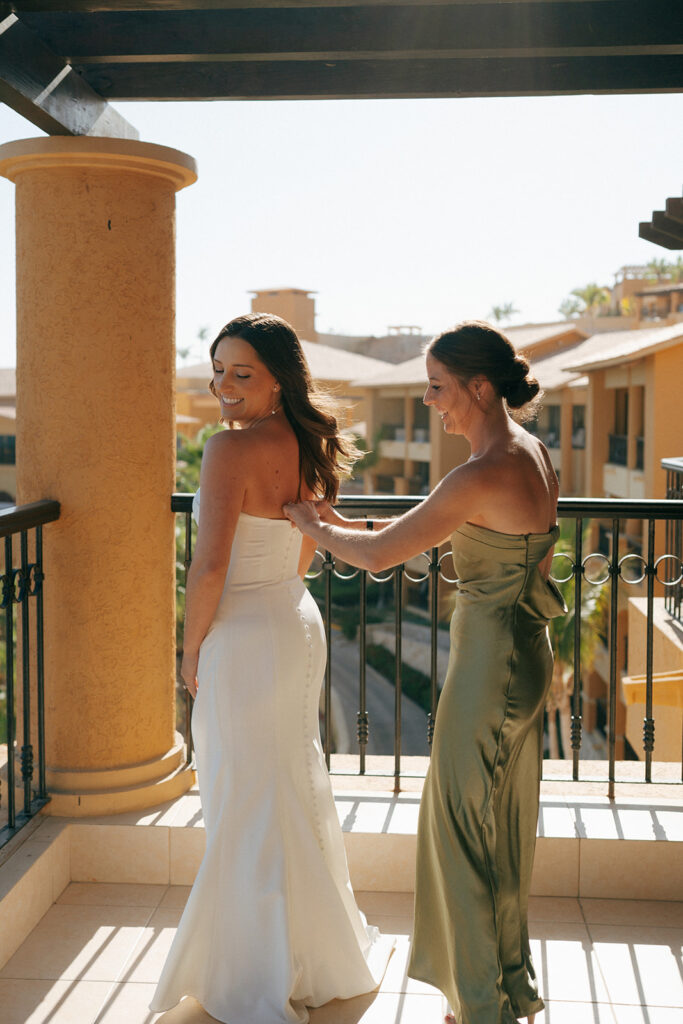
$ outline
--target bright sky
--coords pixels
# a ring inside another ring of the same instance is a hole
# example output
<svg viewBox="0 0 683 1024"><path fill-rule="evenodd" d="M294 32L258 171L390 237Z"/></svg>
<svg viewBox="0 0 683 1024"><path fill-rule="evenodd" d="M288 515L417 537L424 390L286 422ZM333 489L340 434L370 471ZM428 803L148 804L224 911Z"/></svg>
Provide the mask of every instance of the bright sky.
<svg viewBox="0 0 683 1024"><path fill-rule="evenodd" d="M683 95L424 100L120 104L115 105L138 129L142 140L172 146L196 157L200 180L177 196L177 345L194 345L193 359L205 358L205 348L194 341L201 326L213 334L229 319L250 309L249 289L293 286L317 291L318 330L354 334L384 334L389 324L417 324L430 334L464 317L486 317L493 304L513 303L520 311L515 323L558 319L557 307L570 290L591 281L609 285L620 265L677 255L638 239L638 221L648 220L668 196L681 195L683 159ZM13 185L0 177L0 367L15 364ZM31 124L0 104L0 138L2 142L41 134Z"/></svg>

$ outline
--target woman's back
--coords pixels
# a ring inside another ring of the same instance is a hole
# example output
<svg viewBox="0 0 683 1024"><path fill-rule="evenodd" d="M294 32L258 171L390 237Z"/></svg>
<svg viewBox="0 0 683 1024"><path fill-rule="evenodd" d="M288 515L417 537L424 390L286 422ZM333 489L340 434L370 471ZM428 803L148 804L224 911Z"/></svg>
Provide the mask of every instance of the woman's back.
<svg viewBox="0 0 683 1024"><path fill-rule="evenodd" d="M299 447L295 434L287 420L281 416L276 419L268 419L249 429L225 432L224 457L228 464L238 447L244 458L240 460L246 474L244 495L241 511L249 515L272 519L282 519L282 505L297 498L300 484ZM310 497L310 493L301 493L302 498Z"/></svg>
<svg viewBox="0 0 683 1024"><path fill-rule="evenodd" d="M558 482L547 452L543 444L521 427L515 425L511 431L508 443L492 450L472 462L480 462L481 484L477 513L469 517L468 521L498 532L512 534L545 534L555 525L558 493Z"/></svg>

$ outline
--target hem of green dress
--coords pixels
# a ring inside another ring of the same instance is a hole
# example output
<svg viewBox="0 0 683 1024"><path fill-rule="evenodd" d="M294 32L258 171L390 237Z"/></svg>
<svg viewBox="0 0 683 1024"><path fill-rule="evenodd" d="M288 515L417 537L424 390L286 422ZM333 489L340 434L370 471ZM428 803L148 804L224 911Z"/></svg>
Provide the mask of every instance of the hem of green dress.
<svg viewBox="0 0 683 1024"><path fill-rule="evenodd" d="M531 1014L539 1013L545 1009L545 1004L542 998L538 997L537 999L531 1002L524 1008L520 1009L519 1005L513 1006L513 1010L516 1020L527 1017Z"/></svg>

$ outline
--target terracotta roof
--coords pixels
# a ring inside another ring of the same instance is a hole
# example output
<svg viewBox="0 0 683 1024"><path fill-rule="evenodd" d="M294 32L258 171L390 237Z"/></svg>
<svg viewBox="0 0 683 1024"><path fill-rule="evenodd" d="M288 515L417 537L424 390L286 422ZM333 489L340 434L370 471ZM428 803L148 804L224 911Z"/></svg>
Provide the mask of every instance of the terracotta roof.
<svg viewBox="0 0 683 1024"><path fill-rule="evenodd" d="M571 320L546 324L530 324L504 329L505 333L517 351L528 351L536 345L554 338L560 338L572 332L576 334L577 345L585 334ZM406 386L426 383L426 375L424 358L422 354L399 364L385 366L377 375L354 383L372 387ZM556 359L561 354L557 353L548 358Z"/></svg>
<svg viewBox="0 0 683 1024"><path fill-rule="evenodd" d="M653 351L683 342L683 323L675 325L646 329L634 329L617 332L598 333L573 346L539 360L531 360L531 367L543 389L549 391L565 387L582 387L589 381L585 374L587 370L619 364L641 358Z"/></svg>
<svg viewBox="0 0 683 1024"><path fill-rule="evenodd" d="M419 384L426 385L427 378L425 366L425 356L421 354L417 356L398 364L384 364L381 369L373 375L355 380L351 383L360 386L374 387L393 386L403 386Z"/></svg>
<svg viewBox="0 0 683 1024"><path fill-rule="evenodd" d="M668 294L679 291L683 291L683 280L664 284L654 284L635 293L639 297L660 294Z"/></svg>
<svg viewBox="0 0 683 1024"><path fill-rule="evenodd" d="M592 336L568 353L567 368L574 372L579 372L616 365L642 358L656 351L683 343L683 322L658 328L635 329Z"/></svg>
<svg viewBox="0 0 683 1024"><path fill-rule="evenodd" d="M380 360L313 342L302 340L301 344L313 378L319 381L364 381L389 365ZM178 380L198 380L205 386L212 375L211 362L206 362L178 368L176 374Z"/></svg>
<svg viewBox="0 0 683 1024"><path fill-rule="evenodd" d="M535 375L544 391L550 391L569 386L581 386L587 384L587 378L566 369L568 362L572 361L574 354L583 345L580 344L537 360L530 359L531 372Z"/></svg>
<svg viewBox="0 0 683 1024"><path fill-rule="evenodd" d="M517 351L525 351L540 343L556 338L560 338L569 333L574 332L580 337L586 337L586 332L581 330L574 321L565 321L542 324L528 324L503 328L503 332L509 339Z"/></svg>

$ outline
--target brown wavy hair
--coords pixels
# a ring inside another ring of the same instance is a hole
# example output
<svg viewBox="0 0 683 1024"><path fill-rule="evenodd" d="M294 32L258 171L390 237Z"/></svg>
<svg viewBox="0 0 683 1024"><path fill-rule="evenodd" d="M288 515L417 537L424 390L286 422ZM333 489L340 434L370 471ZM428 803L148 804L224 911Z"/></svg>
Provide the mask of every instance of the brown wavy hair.
<svg viewBox="0 0 683 1024"><path fill-rule="evenodd" d="M297 438L299 450L299 499L301 495L301 480L319 498L332 502L336 500L341 478L350 475L353 465L363 454L350 440L341 436L338 426L339 405L333 398L314 384L298 337L291 325L277 315L252 313L236 317L223 327L211 345L210 352L212 363L218 343L226 337L239 337L250 345L280 386L284 412ZM212 380L208 389L217 397Z"/></svg>
<svg viewBox="0 0 683 1024"><path fill-rule="evenodd" d="M466 385L476 376L485 377L504 400L518 422L525 422L536 417L542 396L539 383L530 371L530 365L524 355L517 353L509 339L500 331L485 321L471 320L462 322L434 338L425 349L453 375Z"/></svg>

